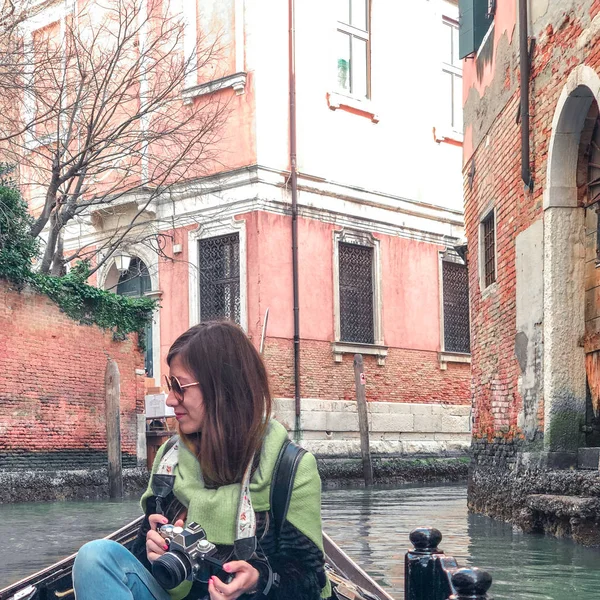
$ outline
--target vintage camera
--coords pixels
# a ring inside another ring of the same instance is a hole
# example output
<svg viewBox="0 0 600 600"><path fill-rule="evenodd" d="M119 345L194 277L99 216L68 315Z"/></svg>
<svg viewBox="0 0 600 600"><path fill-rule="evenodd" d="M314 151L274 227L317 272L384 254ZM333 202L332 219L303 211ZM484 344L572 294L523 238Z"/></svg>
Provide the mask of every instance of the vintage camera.
<svg viewBox="0 0 600 600"><path fill-rule="evenodd" d="M170 524L161 526L158 531L169 546L169 550L152 564L152 574L164 589L172 589L186 580L208 581L211 575L215 575L221 572L224 563L215 557L216 551L216 546L207 540L205 532L198 523L190 523L186 528L176 527Z"/></svg>

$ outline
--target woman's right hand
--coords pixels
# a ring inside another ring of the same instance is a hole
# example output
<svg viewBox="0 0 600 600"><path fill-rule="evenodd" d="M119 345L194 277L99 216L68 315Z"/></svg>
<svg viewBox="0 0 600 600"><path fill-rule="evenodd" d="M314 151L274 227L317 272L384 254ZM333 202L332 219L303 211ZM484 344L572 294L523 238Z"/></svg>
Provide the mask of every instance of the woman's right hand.
<svg viewBox="0 0 600 600"><path fill-rule="evenodd" d="M157 529L159 525L163 525L169 522L165 516L158 514L153 514L149 516L150 529L146 535L146 549L147 557L150 563L154 562L158 558L168 550L168 545L162 536L158 533ZM174 523L175 526L184 527L184 522L181 518Z"/></svg>

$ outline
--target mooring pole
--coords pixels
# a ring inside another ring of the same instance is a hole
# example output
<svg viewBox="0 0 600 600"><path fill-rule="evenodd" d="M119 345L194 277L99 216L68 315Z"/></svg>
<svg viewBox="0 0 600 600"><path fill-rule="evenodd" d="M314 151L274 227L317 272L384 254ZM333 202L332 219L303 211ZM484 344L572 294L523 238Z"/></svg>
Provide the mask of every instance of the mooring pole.
<svg viewBox="0 0 600 600"><path fill-rule="evenodd" d="M106 439L108 459L108 476L109 498L121 498L123 495L123 487L120 426L120 375L117 363L113 359L109 359L107 365L105 375L105 404L106 426Z"/></svg>
<svg viewBox="0 0 600 600"><path fill-rule="evenodd" d="M368 415L366 401L366 381L364 372L363 357L359 354L355 354L354 359L354 369L358 416L360 433L361 451L365 484L367 486L373 486L373 471L370 450L369 430Z"/></svg>

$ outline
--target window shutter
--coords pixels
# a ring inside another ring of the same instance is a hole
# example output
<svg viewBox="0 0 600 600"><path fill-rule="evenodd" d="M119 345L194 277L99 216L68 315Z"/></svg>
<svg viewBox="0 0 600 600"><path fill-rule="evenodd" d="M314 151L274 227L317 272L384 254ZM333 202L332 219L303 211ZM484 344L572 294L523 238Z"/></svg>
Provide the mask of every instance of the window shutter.
<svg viewBox="0 0 600 600"><path fill-rule="evenodd" d="M489 0L459 0L459 58L462 59L471 54L477 52L493 20L493 10L491 13Z"/></svg>

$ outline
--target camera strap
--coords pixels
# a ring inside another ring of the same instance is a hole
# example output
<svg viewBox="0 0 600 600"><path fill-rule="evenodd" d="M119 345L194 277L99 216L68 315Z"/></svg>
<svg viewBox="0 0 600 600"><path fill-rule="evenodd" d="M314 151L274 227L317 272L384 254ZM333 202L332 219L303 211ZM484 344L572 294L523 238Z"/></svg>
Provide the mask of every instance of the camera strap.
<svg viewBox="0 0 600 600"><path fill-rule="evenodd" d="M282 447L275 465L272 478L270 503L275 522L275 529L278 538L285 519L290 501L295 475L299 462L306 451L288 439ZM249 560L257 557L256 517L252 504L250 490L250 480L254 456L245 471L241 486L238 507L236 538L234 545L234 554L238 560ZM156 498L157 512L163 514L162 505L164 500L173 490L175 479L175 468L178 464L179 436L175 435L168 442L156 472L152 478L152 491ZM268 573L266 587L262 594L267 595L272 586L277 586L279 582L279 575L273 572L267 559L265 562Z"/></svg>
<svg viewBox="0 0 600 600"><path fill-rule="evenodd" d="M250 490L250 480L252 468L254 461L254 455L253 455L245 471L241 486L238 507L236 538L234 544L234 553L239 560L248 560L254 556L257 548L256 531L256 516L252 506Z"/></svg>

